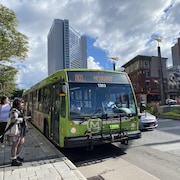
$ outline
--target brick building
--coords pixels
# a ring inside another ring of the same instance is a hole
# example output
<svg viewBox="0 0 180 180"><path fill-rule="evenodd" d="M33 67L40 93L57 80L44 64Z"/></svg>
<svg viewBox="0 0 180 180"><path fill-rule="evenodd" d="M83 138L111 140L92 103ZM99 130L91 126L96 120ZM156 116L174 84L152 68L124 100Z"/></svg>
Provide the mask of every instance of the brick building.
<svg viewBox="0 0 180 180"><path fill-rule="evenodd" d="M141 100L148 102L146 103L155 102L160 102L161 100L161 89L160 82L161 84L160 77L160 65L159 58L156 56L148 56L138 55L132 59L128 62L122 66L128 74L132 82L138 102L143 101ZM162 57L162 68L163 74L164 92L166 98L167 92L167 69L166 65L167 59Z"/></svg>

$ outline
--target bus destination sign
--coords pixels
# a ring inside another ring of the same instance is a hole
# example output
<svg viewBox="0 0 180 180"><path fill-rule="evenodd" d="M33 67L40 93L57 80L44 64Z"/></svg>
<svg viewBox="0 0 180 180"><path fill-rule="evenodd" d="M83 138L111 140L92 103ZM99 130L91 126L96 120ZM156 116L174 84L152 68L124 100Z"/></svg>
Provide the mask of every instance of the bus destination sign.
<svg viewBox="0 0 180 180"><path fill-rule="evenodd" d="M129 83L126 75L124 74L109 72L104 72L88 71L72 71L68 72L68 81L71 82L83 82L106 83L125 83L125 84Z"/></svg>

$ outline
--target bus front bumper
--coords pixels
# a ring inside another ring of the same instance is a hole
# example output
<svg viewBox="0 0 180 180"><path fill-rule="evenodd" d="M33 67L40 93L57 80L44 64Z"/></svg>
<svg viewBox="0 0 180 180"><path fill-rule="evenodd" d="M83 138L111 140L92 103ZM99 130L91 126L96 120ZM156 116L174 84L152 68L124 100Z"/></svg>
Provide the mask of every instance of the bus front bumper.
<svg viewBox="0 0 180 180"><path fill-rule="evenodd" d="M117 142L125 143L128 142L128 137L127 132L126 134L120 135L121 134L105 135L94 135L91 137L83 137L67 138L65 139L64 146L66 148L83 147L87 147L97 145L110 143Z"/></svg>
<svg viewBox="0 0 180 180"><path fill-rule="evenodd" d="M139 130L135 131L128 131L128 138L129 140L134 139L142 138L141 137L141 131Z"/></svg>

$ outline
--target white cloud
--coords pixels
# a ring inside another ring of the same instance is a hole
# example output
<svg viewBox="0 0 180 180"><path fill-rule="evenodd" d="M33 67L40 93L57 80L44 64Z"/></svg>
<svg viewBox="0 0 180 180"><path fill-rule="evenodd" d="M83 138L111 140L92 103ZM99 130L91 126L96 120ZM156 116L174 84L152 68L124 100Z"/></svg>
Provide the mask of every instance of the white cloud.
<svg viewBox="0 0 180 180"><path fill-rule="evenodd" d="M1 0L1 4L13 10L16 14L19 21L19 25L18 29L29 37L31 49L30 50L28 59L24 63L27 68L22 68L18 76L18 83L20 84L20 88L28 87L32 85L47 76L47 36L52 23L55 18L64 19L69 19L70 25L81 33L88 35L96 39L94 46L107 52L107 62L109 56L119 57L120 60L116 63L118 68L119 67L137 55L148 55L157 56L157 42L151 40L152 36L155 34L163 38L163 42L161 44L161 55L168 58L168 65L172 65L171 58L171 48L180 36L180 10L180 0L150 0L138 0L134 1L114 0L63 0L60 1L56 0L49 1L39 0L13 0L9 1L5 0ZM102 61L92 58L94 57L88 57L88 64L93 68L103 68L98 64Z"/></svg>
<svg viewBox="0 0 180 180"><path fill-rule="evenodd" d="M95 60L91 55L89 58L88 56L87 62L88 68L91 69L102 69L104 68L99 65L100 63L99 62L95 62Z"/></svg>

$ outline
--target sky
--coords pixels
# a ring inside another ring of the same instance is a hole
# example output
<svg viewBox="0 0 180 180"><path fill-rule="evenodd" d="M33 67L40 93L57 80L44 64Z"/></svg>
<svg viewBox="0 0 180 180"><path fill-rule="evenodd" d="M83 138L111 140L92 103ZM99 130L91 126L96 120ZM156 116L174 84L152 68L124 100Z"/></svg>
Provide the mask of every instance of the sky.
<svg viewBox="0 0 180 180"><path fill-rule="evenodd" d="M157 49L158 43L154 38L162 38L162 43L159 44L161 48L161 56L168 58L167 63L167 67L172 66L172 60L171 47L177 43L177 40L180 36L180 0L128 0L50 0L52 1L44 0L0 0L0 4L1 4L15 12L19 24L17 28L18 30L29 38L29 45L30 49L28 53L28 58L22 63L18 62L15 66L20 69L16 79L19 89L27 89L41 80L47 77L47 36L54 19L68 19L71 27L72 27L82 35L87 36L87 42L88 68L101 69L113 69L113 60L109 57L118 57L119 59L116 63L116 69L121 69L122 66L137 55L158 56Z"/></svg>

